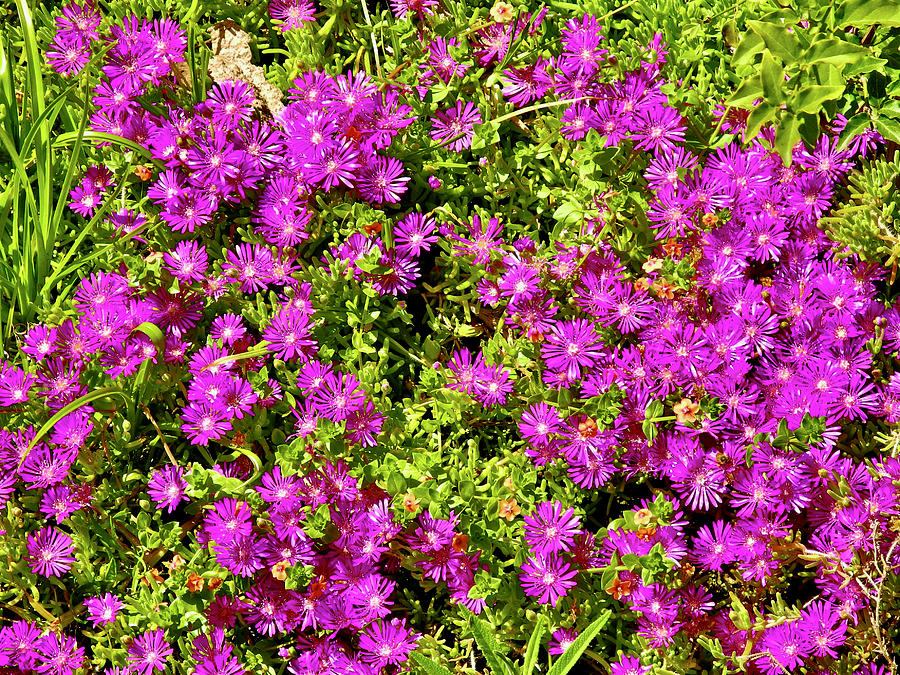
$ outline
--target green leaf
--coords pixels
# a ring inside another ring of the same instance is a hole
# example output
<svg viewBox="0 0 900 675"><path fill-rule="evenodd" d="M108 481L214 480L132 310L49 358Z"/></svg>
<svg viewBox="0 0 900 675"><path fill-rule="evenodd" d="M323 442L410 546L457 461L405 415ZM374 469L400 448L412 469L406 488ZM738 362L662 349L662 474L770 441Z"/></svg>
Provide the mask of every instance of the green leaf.
<svg viewBox="0 0 900 675"><path fill-rule="evenodd" d="M896 0L848 0L839 7L836 13L838 17L838 27L852 26L857 27L878 24L891 27L900 27L900 2Z"/></svg>
<svg viewBox="0 0 900 675"><path fill-rule="evenodd" d="M753 32L748 32L741 40L734 53L731 60L731 67L735 67L752 63L755 56L764 50L765 44L761 37Z"/></svg>
<svg viewBox="0 0 900 675"><path fill-rule="evenodd" d="M564 675L570 671L576 664L581 655L588 647L600 631L607 623L611 615L611 610L606 610L580 634L568 649L560 656L549 670L547 675Z"/></svg>
<svg viewBox="0 0 900 675"><path fill-rule="evenodd" d="M870 120L869 116L865 114L857 114L850 118L841 132L839 142L837 146L838 151L842 150L848 146L851 141L865 129L869 126Z"/></svg>
<svg viewBox="0 0 900 675"><path fill-rule="evenodd" d="M777 129L774 146L776 150L779 154L785 166L790 166L792 159L792 150L800 139L799 120L791 113L786 113L782 118Z"/></svg>
<svg viewBox="0 0 900 675"><path fill-rule="evenodd" d="M869 55L869 50L865 47L835 38L824 39L813 43L804 55L804 59L810 64L821 63L827 63L839 66L855 63L864 57Z"/></svg>
<svg viewBox="0 0 900 675"><path fill-rule="evenodd" d="M799 41L786 26L765 22L751 20L746 23L755 33L761 37L768 49L786 65L797 61L802 51Z"/></svg>
<svg viewBox="0 0 900 675"><path fill-rule="evenodd" d="M855 63L844 66L843 73L844 78L847 79L866 73L878 70L887 63L886 59L877 58L870 55L867 55Z"/></svg>
<svg viewBox="0 0 900 675"><path fill-rule="evenodd" d="M761 83L759 74L755 74L744 80L735 92L725 103L728 106L742 108L750 107L754 101L763 97L763 88Z"/></svg>
<svg viewBox="0 0 900 675"><path fill-rule="evenodd" d="M523 664L520 675L532 675L537 659L540 647L541 641L545 632L546 617L542 614L538 615L536 624L527 645Z"/></svg>
<svg viewBox="0 0 900 675"><path fill-rule="evenodd" d="M95 390L71 402L52 416L38 431L29 443L26 451L23 455L20 461L20 465L24 462L30 451L62 418L78 409L86 404L104 397L115 395L120 397L128 403L129 400L118 386L111 386Z"/></svg>
<svg viewBox="0 0 900 675"><path fill-rule="evenodd" d="M161 355L165 353L165 336L158 326L150 322L144 322L133 329L133 331L139 331L148 336L154 344L157 350L157 354Z"/></svg>
<svg viewBox="0 0 900 675"><path fill-rule="evenodd" d="M810 85L800 90L794 97L790 105L795 112L815 113L819 111L825 101L840 98L845 90L845 86L829 85Z"/></svg>
<svg viewBox="0 0 900 675"><path fill-rule="evenodd" d="M453 675L452 672L445 667L430 660L418 652L412 652L411 655L412 659L424 670L427 675Z"/></svg>
<svg viewBox="0 0 900 675"><path fill-rule="evenodd" d="M773 57L770 51L766 50L763 54L761 68L761 82L765 100L774 104L780 104L785 100L783 88L785 83L783 67Z"/></svg>
<svg viewBox="0 0 900 675"><path fill-rule="evenodd" d="M472 623L472 628L475 639L487 663L495 675L514 675L514 667L511 661L505 655L504 645L496 638L493 627L482 619L475 617Z"/></svg>
<svg viewBox="0 0 900 675"><path fill-rule="evenodd" d="M747 126L743 136L746 143L756 137L763 126L773 120L779 108L767 102L763 102L753 109L747 120Z"/></svg>
<svg viewBox="0 0 900 675"><path fill-rule="evenodd" d="M874 120L875 129L886 139L894 142L900 144L900 121L884 117L880 117Z"/></svg>

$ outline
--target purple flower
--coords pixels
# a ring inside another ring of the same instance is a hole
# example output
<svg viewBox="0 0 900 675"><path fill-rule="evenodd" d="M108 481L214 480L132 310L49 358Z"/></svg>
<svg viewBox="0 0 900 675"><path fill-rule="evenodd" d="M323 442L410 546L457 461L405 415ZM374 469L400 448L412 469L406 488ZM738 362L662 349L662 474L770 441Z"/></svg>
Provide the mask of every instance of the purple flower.
<svg viewBox="0 0 900 675"><path fill-rule="evenodd" d="M380 204L384 202L394 203L400 201L400 197L407 191L406 184L410 179L403 175L403 164L394 158L378 156L362 169L356 187L363 198L373 204Z"/></svg>
<svg viewBox="0 0 900 675"><path fill-rule="evenodd" d="M50 632L36 642L35 648L39 656L36 666L36 671L45 675L72 675L84 665L84 649L77 646L75 639L66 635Z"/></svg>
<svg viewBox="0 0 900 675"><path fill-rule="evenodd" d="M306 360L315 354L317 343L310 335L310 318L308 314L287 305L276 314L262 334L263 339L270 343L269 348L276 358L287 360L297 357Z"/></svg>
<svg viewBox="0 0 900 675"><path fill-rule="evenodd" d="M539 503L534 512L524 518L524 524L525 538L532 552L538 554L548 554L558 552L568 551L574 542L575 535L579 533L579 518L574 515L574 509L570 507L564 513L562 504L557 501Z"/></svg>
<svg viewBox="0 0 900 675"><path fill-rule="evenodd" d="M88 610L88 617L92 622L95 627L111 623L115 621L119 611L124 605L117 596L107 592L104 596L94 597L87 598L84 603Z"/></svg>
<svg viewBox="0 0 900 675"><path fill-rule="evenodd" d="M192 404L182 410L182 428L192 444L206 446L210 440L217 440L226 434L232 427L231 422L224 411L206 404Z"/></svg>
<svg viewBox="0 0 900 675"><path fill-rule="evenodd" d="M600 345L600 338L594 331L594 323L584 318L557 322L541 348L541 354L550 370L561 373L565 373L571 381L581 378L582 370L595 367L605 352Z"/></svg>
<svg viewBox="0 0 900 675"><path fill-rule="evenodd" d="M458 152L471 147L474 134L474 125L482 121L480 113L475 103L458 100L455 106L445 111L437 111L434 116L431 137L443 144L447 144L451 150Z"/></svg>
<svg viewBox="0 0 900 675"><path fill-rule="evenodd" d="M146 632L133 640L127 650L129 666L137 675L152 675L154 670L164 671L169 657L174 651L166 640L162 629L155 630Z"/></svg>
<svg viewBox="0 0 900 675"><path fill-rule="evenodd" d="M405 619L395 619L389 621L380 620L369 625L359 639L359 647L363 661L379 669L389 665L400 665L406 661L419 640L419 635L406 627Z"/></svg>
<svg viewBox="0 0 900 675"><path fill-rule="evenodd" d="M282 32L301 27L303 23L315 21L315 4L310 0L270 0L267 8L272 19L282 22L280 28Z"/></svg>
<svg viewBox="0 0 900 675"><path fill-rule="evenodd" d="M550 604L554 608L559 598L567 596L567 591L578 584L574 579L577 574L558 554L552 554L548 556L539 555L529 558L523 563L519 577L526 595L536 597L541 604Z"/></svg>
<svg viewBox="0 0 900 675"><path fill-rule="evenodd" d="M304 165L307 172L307 179L311 183L320 185L326 191L339 184L343 184L347 187L353 187L356 179L356 172L360 165L358 161L358 152L349 143L341 142L320 150L315 160Z"/></svg>
<svg viewBox="0 0 900 675"><path fill-rule="evenodd" d="M189 501L185 494L189 484L184 480L184 469L178 466L167 465L154 473L148 484L148 493L159 508L165 508L168 513L172 513L181 501Z"/></svg>
<svg viewBox="0 0 900 675"><path fill-rule="evenodd" d="M163 257L166 267L172 274L176 278L183 283L200 282L204 280L208 264L208 259L205 247L194 241L187 240L178 243L173 252L166 252Z"/></svg>
<svg viewBox="0 0 900 675"><path fill-rule="evenodd" d="M206 103L212 115L212 124L231 130L236 130L240 123L250 121L255 97L249 86L243 82L239 81L228 80L215 83L207 98Z"/></svg>
<svg viewBox="0 0 900 675"><path fill-rule="evenodd" d="M645 675L650 672L651 666L642 666L639 658L622 654L616 662L611 663L610 675Z"/></svg>
<svg viewBox="0 0 900 675"><path fill-rule="evenodd" d="M29 554L26 559L33 573L46 577L59 577L66 573L76 561L73 555L75 546L70 537L54 527L45 527L28 535L26 547Z"/></svg>

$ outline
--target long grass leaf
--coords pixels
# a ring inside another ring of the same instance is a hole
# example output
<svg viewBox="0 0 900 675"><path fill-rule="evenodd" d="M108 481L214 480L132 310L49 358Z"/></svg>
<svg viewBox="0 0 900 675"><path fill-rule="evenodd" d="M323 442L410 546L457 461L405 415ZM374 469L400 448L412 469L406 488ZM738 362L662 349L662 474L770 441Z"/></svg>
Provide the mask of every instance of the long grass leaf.
<svg viewBox="0 0 900 675"><path fill-rule="evenodd" d="M579 635L576 639L552 666L547 675L567 675L577 663L580 657L611 617L611 610L606 610Z"/></svg>
<svg viewBox="0 0 900 675"><path fill-rule="evenodd" d="M45 423L41 427L29 443L26 451L22 456L20 460L20 466L25 460L30 452L41 439L64 417L91 402L107 396L118 396L128 403L129 399L118 386L111 386L95 390L73 401L60 410L55 414Z"/></svg>

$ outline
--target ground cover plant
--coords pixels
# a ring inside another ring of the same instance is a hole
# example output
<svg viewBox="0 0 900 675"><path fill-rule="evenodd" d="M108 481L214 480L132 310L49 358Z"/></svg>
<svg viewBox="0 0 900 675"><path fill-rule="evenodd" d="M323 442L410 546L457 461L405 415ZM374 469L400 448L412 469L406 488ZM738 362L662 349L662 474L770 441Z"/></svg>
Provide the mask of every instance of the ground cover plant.
<svg viewBox="0 0 900 675"><path fill-rule="evenodd" d="M84 674L567 673L896 673L900 615L900 411L897 196L900 131L900 5L892 0L734 4L712 0L508 4L425 0L358 3L81 0L36 6L16 0L0 48L0 495L0 673Z"/></svg>

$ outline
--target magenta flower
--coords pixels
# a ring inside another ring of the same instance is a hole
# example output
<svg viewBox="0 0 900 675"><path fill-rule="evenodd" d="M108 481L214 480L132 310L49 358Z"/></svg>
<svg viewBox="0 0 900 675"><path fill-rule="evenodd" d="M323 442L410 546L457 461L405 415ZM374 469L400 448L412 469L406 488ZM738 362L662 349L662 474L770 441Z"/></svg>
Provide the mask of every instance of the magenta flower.
<svg viewBox="0 0 900 675"><path fill-rule="evenodd" d="M574 509L570 507L564 513L562 504L557 501L539 503L534 512L524 518L525 539L533 553L544 554L567 551L571 548L575 537L580 531L579 526L579 518L574 515Z"/></svg>
<svg viewBox="0 0 900 675"><path fill-rule="evenodd" d="M139 675L152 675L155 670L164 671L169 657L174 651L166 640L162 629L157 629L144 633L133 640L127 650L128 654L129 667Z"/></svg>
<svg viewBox="0 0 900 675"><path fill-rule="evenodd" d="M600 345L600 338L594 331L594 324L585 318L557 322L541 348L541 354L550 370L565 374L571 380L580 379L583 370L595 367L605 352Z"/></svg>
<svg viewBox="0 0 900 675"><path fill-rule="evenodd" d="M66 573L76 561L73 555L74 551L74 543L70 537L56 528L47 526L29 535L28 534L26 547L29 554L26 559L33 573L46 577L59 577Z"/></svg>
<svg viewBox="0 0 900 675"><path fill-rule="evenodd" d="M148 484L148 493L159 508L163 508L171 514L182 501L188 501L184 494L189 485L184 479L184 469L177 466L167 465L153 474Z"/></svg>
<svg viewBox="0 0 900 675"><path fill-rule="evenodd" d="M407 661L410 652L415 648L420 636L406 627L405 619L395 619L388 621L380 620L369 625L360 637L359 644L362 660L379 669L391 665L399 665Z"/></svg>
<svg viewBox="0 0 900 675"><path fill-rule="evenodd" d="M74 638L61 634L50 632L36 642L35 648L39 657L36 664L36 670L44 675L72 675L84 665L84 648L78 647Z"/></svg>
<svg viewBox="0 0 900 675"><path fill-rule="evenodd" d="M111 623L116 620L119 611L124 605L117 596L107 592L104 596L94 597L87 598L84 603L88 610L88 617L95 627Z"/></svg>
<svg viewBox="0 0 900 675"><path fill-rule="evenodd" d="M481 115L476 105L471 102L465 102L458 100L455 106L446 111L436 111L433 123L431 137L443 144L447 144L451 150L458 152L471 147L474 134L474 125L482 121Z"/></svg>
<svg viewBox="0 0 900 675"><path fill-rule="evenodd" d="M578 584L574 579L577 574L558 554L552 554L548 556L540 554L526 560L522 565L519 579L527 596L536 597L541 604L549 604L554 608L559 598L567 596L567 591Z"/></svg>
<svg viewBox="0 0 900 675"><path fill-rule="evenodd" d="M551 434L560 433L564 428L557 409L541 401L530 406L523 412L519 427L519 431L525 439L533 443L547 442Z"/></svg>

